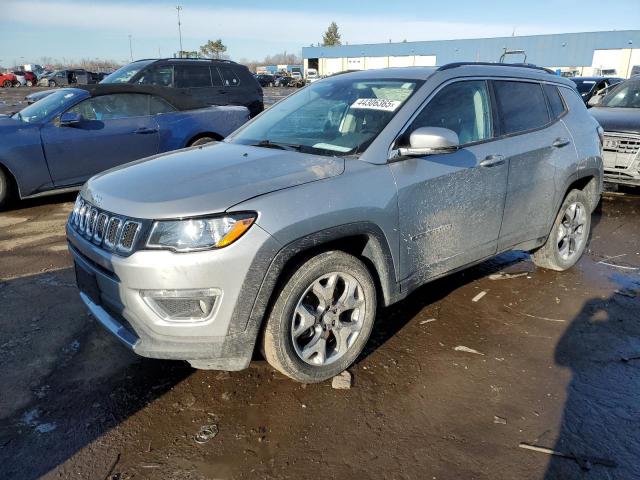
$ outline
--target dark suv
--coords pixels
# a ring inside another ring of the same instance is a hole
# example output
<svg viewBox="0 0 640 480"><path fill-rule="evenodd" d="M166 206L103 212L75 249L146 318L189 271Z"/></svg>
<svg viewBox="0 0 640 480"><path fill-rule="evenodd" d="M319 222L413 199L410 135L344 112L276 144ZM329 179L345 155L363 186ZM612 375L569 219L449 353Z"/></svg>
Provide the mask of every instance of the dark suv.
<svg viewBox="0 0 640 480"><path fill-rule="evenodd" d="M139 60L124 66L103 79L100 83L128 83L166 86L186 90L197 99L213 105L240 105L248 108L252 117L264 110L262 87L245 66L226 60L193 59L168 58Z"/></svg>

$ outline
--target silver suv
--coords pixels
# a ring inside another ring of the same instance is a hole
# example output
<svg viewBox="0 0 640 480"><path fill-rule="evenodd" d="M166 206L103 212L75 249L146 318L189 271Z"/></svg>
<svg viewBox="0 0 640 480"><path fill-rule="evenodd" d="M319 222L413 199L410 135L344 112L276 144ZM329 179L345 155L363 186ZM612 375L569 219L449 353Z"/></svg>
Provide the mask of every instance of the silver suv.
<svg viewBox="0 0 640 480"><path fill-rule="evenodd" d="M83 188L67 224L69 247L74 259L81 298L96 318L132 350L146 357L187 360L195 368L235 370L247 367L257 345L274 368L300 382L317 382L332 377L354 362L370 337L378 306L393 304L427 282L511 249L531 251L538 266L562 271L574 265L584 251L589 236L591 213L599 202L602 186L602 148L598 124L589 114L571 82L539 68L506 65L454 64L438 68L401 68L348 73L320 80L283 100L221 142L146 159L94 176Z"/></svg>

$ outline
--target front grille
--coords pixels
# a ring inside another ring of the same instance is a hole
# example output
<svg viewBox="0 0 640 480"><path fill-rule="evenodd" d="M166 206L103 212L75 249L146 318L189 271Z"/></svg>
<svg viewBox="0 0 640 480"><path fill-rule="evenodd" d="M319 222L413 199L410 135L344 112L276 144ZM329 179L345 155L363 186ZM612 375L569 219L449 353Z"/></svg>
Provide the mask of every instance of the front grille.
<svg viewBox="0 0 640 480"><path fill-rule="evenodd" d="M604 145L603 149L606 151L614 152L622 154L636 155L640 150L640 138L635 138L615 135L605 134L604 139Z"/></svg>
<svg viewBox="0 0 640 480"><path fill-rule="evenodd" d="M68 223L73 229L104 249L122 254L128 254L132 252L143 226L142 222L130 219L98 209L85 201L79 195Z"/></svg>

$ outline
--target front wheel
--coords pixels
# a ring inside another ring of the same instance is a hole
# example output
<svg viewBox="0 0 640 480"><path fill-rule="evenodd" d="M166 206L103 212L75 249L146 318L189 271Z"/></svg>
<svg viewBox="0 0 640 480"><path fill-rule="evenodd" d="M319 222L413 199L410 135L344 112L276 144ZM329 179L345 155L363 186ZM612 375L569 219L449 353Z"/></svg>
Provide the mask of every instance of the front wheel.
<svg viewBox="0 0 640 480"><path fill-rule="evenodd" d="M49 80L48 85L51 88L55 88L57 85L55 81L51 80Z"/></svg>
<svg viewBox="0 0 640 480"><path fill-rule="evenodd" d="M26 82L26 86L28 87L32 87L33 86L33 82L29 80L29 81Z"/></svg>
<svg viewBox="0 0 640 480"><path fill-rule="evenodd" d="M12 82L9 80L4 80L2 84L3 88L10 88L12 86Z"/></svg>
<svg viewBox="0 0 640 480"><path fill-rule="evenodd" d="M304 263L297 269L277 294L277 299L267 320L262 339L262 352L268 362L275 368L292 379L305 383L316 383L331 378L349 367L361 353L370 335L375 318L377 302L375 285L371 275L365 265L355 257L340 251L333 251L320 254Z"/></svg>
<svg viewBox="0 0 640 480"><path fill-rule="evenodd" d="M546 243L532 255L533 262L539 267L559 271L564 271L572 267L581 257L586 247L589 237L591 222L591 204L586 194L580 190L571 190L565 199L556 218Z"/></svg>

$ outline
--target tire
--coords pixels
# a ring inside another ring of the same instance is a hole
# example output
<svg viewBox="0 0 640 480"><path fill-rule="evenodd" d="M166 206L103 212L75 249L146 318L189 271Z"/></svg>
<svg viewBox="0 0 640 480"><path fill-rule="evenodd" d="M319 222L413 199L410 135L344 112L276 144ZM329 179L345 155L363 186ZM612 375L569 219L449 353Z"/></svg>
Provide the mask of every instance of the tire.
<svg viewBox="0 0 640 480"><path fill-rule="evenodd" d="M33 82L31 81L27 81L26 84L27 87L31 87L33 86Z"/></svg>
<svg viewBox="0 0 640 480"><path fill-rule="evenodd" d="M12 86L12 82L9 80L4 80L2 84L2 87L5 88L10 88Z"/></svg>
<svg viewBox="0 0 640 480"><path fill-rule="evenodd" d="M55 88L57 85L55 81L53 80L49 80L48 85L51 88Z"/></svg>
<svg viewBox="0 0 640 480"><path fill-rule="evenodd" d="M0 211L8 206L12 197L12 185L11 180L5 172L0 167Z"/></svg>
<svg viewBox="0 0 640 480"><path fill-rule="evenodd" d="M545 244L532 254L533 263L542 268L558 271L564 271L572 267L581 257L588 242L591 224L591 215L590 200L582 190L571 190L564 200Z"/></svg>
<svg viewBox="0 0 640 480"><path fill-rule="evenodd" d="M190 147L203 145L214 142L217 140L212 137L206 136L208 137L201 137L193 141L188 145Z"/></svg>
<svg viewBox="0 0 640 480"><path fill-rule="evenodd" d="M375 285L372 277L365 265L355 257L340 251L330 251L318 255L307 261L298 268L276 294L277 298L264 327L261 343L262 354L271 366L294 380L305 383L317 383L331 378L349 367L361 353L369 338L375 318L377 302Z"/></svg>

